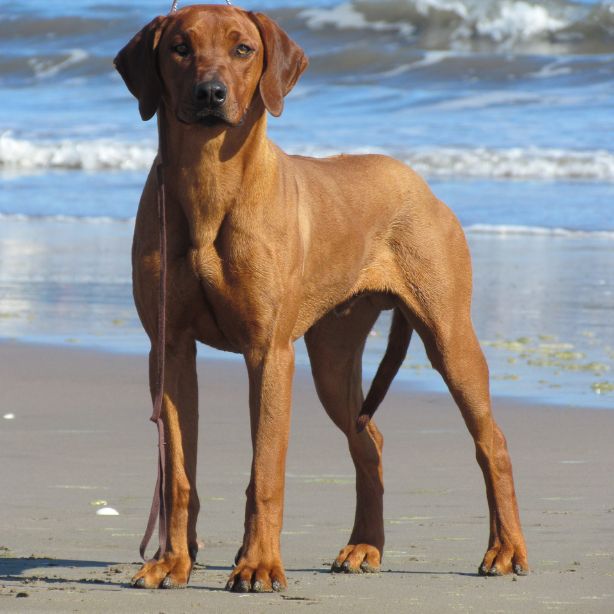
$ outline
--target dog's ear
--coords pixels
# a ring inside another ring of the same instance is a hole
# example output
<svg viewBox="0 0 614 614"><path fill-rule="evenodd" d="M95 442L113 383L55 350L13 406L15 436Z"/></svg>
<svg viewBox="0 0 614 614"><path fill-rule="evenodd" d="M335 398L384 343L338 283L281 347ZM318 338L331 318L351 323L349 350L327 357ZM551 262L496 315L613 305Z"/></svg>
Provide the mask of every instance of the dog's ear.
<svg viewBox="0 0 614 614"><path fill-rule="evenodd" d="M131 39L126 46L122 48L113 61L114 66L120 74L129 90L139 101L139 112L144 121L149 120L157 111L161 96L162 87L157 67L156 50L162 34L166 20L165 16L158 16L148 24Z"/></svg>
<svg viewBox="0 0 614 614"><path fill-rule="evenodd" d="M273 116L277 117L281 115L284 103L284 98L292 89L302 73L308 67L308 61L303 51L281 28L278 24L263 14L250 12L250 17L258 27L264 46L264 62L263 71L259 85L260 94L266 108Z"/></svg>

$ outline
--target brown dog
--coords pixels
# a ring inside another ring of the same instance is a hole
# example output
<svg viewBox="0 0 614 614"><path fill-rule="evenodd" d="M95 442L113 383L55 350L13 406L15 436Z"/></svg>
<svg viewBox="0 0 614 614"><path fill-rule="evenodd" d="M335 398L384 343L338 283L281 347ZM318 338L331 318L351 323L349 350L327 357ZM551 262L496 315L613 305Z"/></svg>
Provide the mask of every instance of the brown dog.
<svg viewBox="0 0 614 614"><path fill-rule="evenodd" d="M331 419L346 434L356 470L356 521L348 544L337 556L332 571L373 571L379 569L384 542L382 507L382 436L370 418L403 358L412 328L421 335L433 366L442 374L475 441L477 458L484 475L490 514L490 539L480 572L492 575L527 572L528 566L505 438L491 416L487 367L470 320L471 274L469 251L459 222L416 173L396 160L376 155L316 159L286 155L266 137L267 112L279 117L286 96L308 64L302 50L268 17L225 6L191 6L147 24L120 52L114 61L146 120L157 112L166 179L169 300L167 318L165 390L162 417L167 436L165 499L169 508L165 554L146 563L132 581L137 587L181 587L188 582L196 546L196 522L199 505L195 487L197 428L196 340L217 348L243 354L248 371L253 460L247 495L243 544L227 587L236 591L276 591L286 586L280 547L295 340L304 334L318 394ZM151 172L138 210L133 247L134 298L144 327L156 348L160 265L156 173ZM364 408L361 384L361 357L366 338L381 309L395 309L388 351ZM150 355L150 374L157 372L156 349Z"/></svg>

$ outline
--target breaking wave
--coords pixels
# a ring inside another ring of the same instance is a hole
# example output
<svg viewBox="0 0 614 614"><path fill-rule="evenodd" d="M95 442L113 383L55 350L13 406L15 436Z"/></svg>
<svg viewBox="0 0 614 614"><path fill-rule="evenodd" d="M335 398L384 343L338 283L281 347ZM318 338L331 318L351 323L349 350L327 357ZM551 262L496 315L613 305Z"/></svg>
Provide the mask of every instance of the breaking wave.
<svg viewBox="0 0 614 614"><path fill-rule="evenodd" d="M608 45L611 51L614 38L614 2L607 0L596 6L589 6L563 0L548 0L541 2L526 0L351 0L330 8L310 8L299 13L310 29L320 30L330 27L340 30L351 29L396 32L401 35L421 39L429 48L458 48L483 43L505 47L525 45L529 41L542 41L552 44L575 46L581 44Z"/></svg>
<svg viewBox="0 0 614 614"><path fill-rule="evenodd" d="M4 133L0 138L0 170L17 171L51 170L55 169L97 171L120 170L137 170L150 168L156 153L156 148L145 144L123 143L104 139L84 141L39 142L17 139Z"/></svg>
<svg viewBox="0 0 614 614"><path fill-rule="evenodd" d="M332 6L316 2L286 0L273 3L268 13L294 36L310 39L311 56L321 53L329 59L328 71L335 68L337 53L349 45L351 53L361 56L368 50L392 51L402 60L410 49L449 51L496 51L552 55L571 54L614 54L614 0L604 0L599 4L585 4L568 0L389 0L342 0ZM4 53L0 58L0 81L8 84L38 82L60 75L67 78L108 75L113 73L112 59L118 50L151 16L151 8L146 11L144 3L137 11L99 4L97 10L86 11L87 16L55 16L32 12L2 15L0 22L0 41L4 41ZM387 40L383 46L380 35L401 37L395 41ZM339 40L339 32L348 32L348 40ZM311 70L323 69L316 64Z"/></svg>
<svg viewBox="0 0 614 614"><path fill-rule="evenodd" d="M614 240L614 232L610 231L593 231L559 228L553 228L534 226L516 225L474 224L464 228L468 234L504 235L523 235L553 237L576 238L583 238L587 237Z"/></svg>
<svg viewBox="0 0 614 614"><path fill-rule="evenodd" d="M604 150L586 151L574 151L558 149L530 148L493 149L481 148L470 149L442 148L420 151L410 155L406 159L417 171L426 175L470 177L487 177L501 179L594 180L609 182L614 180L614 154Z"/></svg>
<svg viewBox="0 0 614 614"><path fill-rule="evenodd" d="M379 150L375 153L388 153L407 162L417 171L425 176L492 178L496 179L579 180L614 182L614 153L604 150L581 151L533 147L500 149L488 148L457 148L435 147L415 150L386 152ZM0 138L0 172L23 172L51 170L120 171L146 170L150 167L157 149L149 143L139 144L100 139L79 141L39 142L14 138L9 134L2 134ZM291 151L297 154L323 156L334 155L342 152L336 150L302 148ZM356 149L347 153L366 153L365 149Z"/></svg>

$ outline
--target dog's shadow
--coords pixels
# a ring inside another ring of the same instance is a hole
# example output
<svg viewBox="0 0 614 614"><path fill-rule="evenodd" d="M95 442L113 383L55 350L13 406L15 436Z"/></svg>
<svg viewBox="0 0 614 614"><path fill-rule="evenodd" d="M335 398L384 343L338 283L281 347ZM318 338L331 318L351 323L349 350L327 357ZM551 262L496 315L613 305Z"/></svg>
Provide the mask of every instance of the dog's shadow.
<svg viewBox="0 0 614 614"><path fill-rule="evenodd" d="M127 564L104 561L81 560L71 559L61 559L32 557L0 557L0 581L16 581L27 585L29 582L39 581L51 584L81 584L114 586L118 588L126 586L124 568ZM69 575L64 572L70 570Z"/></svg>
<svg viewBox="0 0 614 614"><path fill-rule="evenodd" d="M138 567L137 564L86 560L25 557L1 557L0 562L0 581L17 582L25 586L32 582L41 582L58 586L74 584L90 585L93 589L96 585L106 587L106 590L122 590L131 586L127 580ZM451 575L478 577L476 573L422 571L398 571L388 570L382 573L403 574ZM313 568L293 568L286 570L290 573L305 573L330 574L330 567L315 567ZM204 571L230 572L233 567L227 566L205 565L197 564L195 570ZM215 591L224 591L224 586L204 586L198 582L199 586L187 586L195 589Z"/></svg>
<svg viewBox="0 0 614 614"><path fill-rule="evenodd" d="M107 590L114 590L133 589L129 580L138 569L141 563L137 562L130 563L122 562L50 558L46 557L13 557L1 556L0 561L0 582L15 582L26 588L30 583L41 582L59 587L66 585L80 584L89 586L93 589L97 586L103 587ZM231 566L224 567L208 566L197 563L194 571L223 571L228 573L232 570ZM224 591L224 584L217 586L208 586L200 584L195 586L188 585L188 588L213 591Z"/></svg>
<svg viewBox="0 0 614 614"><path fill-rule="evenodd" d="M428 570L403 570L383 569L375 575L381 574L388 575L404 574L425 575L437 576L444 575L478 578L483 577L477 572L444 571ZM347 574L333 574L329 565L320 567L286 567L286 573L300 573L319 574L327 576L336 575L343 576ZM204 570L217 571L227 571L229 574L233 567L227 566L203 565L199 567ZM363 574L357 574L358 577Z"/></svg>

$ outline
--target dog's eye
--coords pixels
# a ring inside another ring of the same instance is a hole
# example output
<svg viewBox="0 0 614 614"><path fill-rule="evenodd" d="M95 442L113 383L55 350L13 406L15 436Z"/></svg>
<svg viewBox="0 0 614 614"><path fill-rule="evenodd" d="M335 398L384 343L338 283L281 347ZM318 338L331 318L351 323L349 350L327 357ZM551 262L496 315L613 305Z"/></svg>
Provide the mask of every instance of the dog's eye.
<svg viewBox="0 0 614 614"><path fill-rule="evenodd" d="M184 44L178 44L173 47L173 51L182 57L186 57L189 53L189 48Z"/></svg>
<svg viewBox="0 0 614 614"><path fill-rule="evenodd" d="M239 56L240 57L244 57L248 56L254 51L252 48L245 44L239 44L234 50L235 55Z"/></svg>

